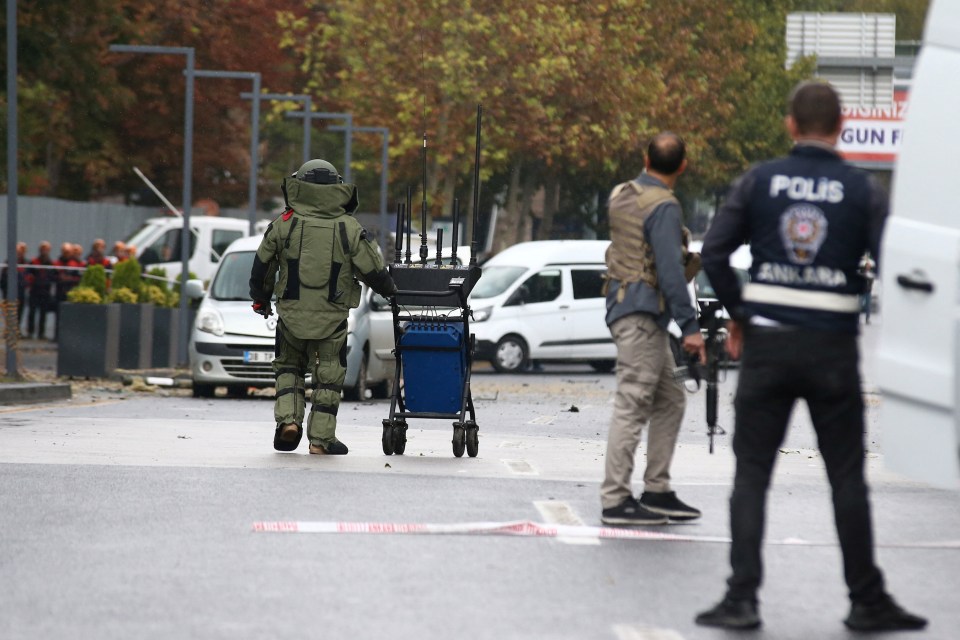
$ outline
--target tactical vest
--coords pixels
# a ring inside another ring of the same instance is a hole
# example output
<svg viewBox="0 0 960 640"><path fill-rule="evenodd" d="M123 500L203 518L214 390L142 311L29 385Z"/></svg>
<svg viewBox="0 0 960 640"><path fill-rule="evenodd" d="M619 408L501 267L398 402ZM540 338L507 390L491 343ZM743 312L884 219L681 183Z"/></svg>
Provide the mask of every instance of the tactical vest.
<svg viewBox="0 0 960 640"><path fill-rule="evenodd" d="M611 243L606 252L605 258L607 269L606 280L616 280L620 284L617 294L617 301L622 303L629 283L644 282L653 289L658 290L655 256L644 234L645 222L659 205L670 202L679 206L679 202L668 189L652 185L643 185L634 180L616 186L611 194L608 205L610 226ZM688 282L697 272L688 268L691 261L687 248L690 237L688 229L683 228L682 254ZM604 294L609 283L605 282ZM664 303L661 296L661 308Z"/></svg>

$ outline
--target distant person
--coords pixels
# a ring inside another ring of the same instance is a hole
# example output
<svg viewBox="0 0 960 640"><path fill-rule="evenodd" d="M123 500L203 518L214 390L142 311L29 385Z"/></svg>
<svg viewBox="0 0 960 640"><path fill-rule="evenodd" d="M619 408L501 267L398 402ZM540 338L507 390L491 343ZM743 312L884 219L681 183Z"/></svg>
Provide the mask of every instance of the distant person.
<svg viewBox="0 0 960 640"><path fill-rule="evenodd" d="M827 82L802 82L791 92L785 125L795 144L788 157L757 165L735 181L707 233L702 249L703 268L730 318L726 346L733 359L743 356L735 402L735 429L733 440L736 468L730 506L732 572L722 602L696 616L696 624L731 629L759 628L758 592L763 578L762 550L767 494L775 462L797 399L806 400L831 487L835 521L851 606L845 625L856 631L921 630L928 621L902 609L886 591L882 573L875 563L870 503L864 473L864 407L859 369L858 342L860 299L864 284L857 265L866 251L879 257L883 226L888 213L887 195L871 175L844 162L835 149L842 125L840 96ZM746 241L752 249L751 281L742 286L729 263L729 256Z"/></svg>
<svg viewBox="0 0 960 640"><path fill-rule="evenodd" d="M85 261L88 266L100 264L106 268L110 268L111 264L110 260L105 254L106 242L102 239L95 239L92 244L90 252L86 256Z"/></svg>
<svg viewBox="0 0 960 640"><path fill-rule="evenodd" d="M55 309L54 287L56 282L56 272L54 268L54 262L50 254L52 245L47 241L42 241L38 247L38 255L32 259L28 277L29 283L29 310L27 322L27 336L33 338L42 339L46 338L46 326L47 314Z"/></svg>
<svg viewBox="0 0 960 640"><path fill-rule="evenodd" d="M873 303L873 296L872 292L876 274L876 265L869 253L864 255L860 263L859 273L864 278L864 289L861 298L861 312L864 317L865 324L870 324L870 320Z"/></svg>
<svg viewBox="0 0 960 640"><path fill-rule="evenodd" d="M18 266L16 275L17 289L16 297L17 311L17 324L19 333L25 311L27 288L27 270L25 266ZM24 242L16 242L16 261L18 265L25 265L28 263L27 256L27 244ZM7 297L7 267L4 266L0 275L0 289L5 300Z"/></svg>
<svg viewBox="0 0 960 640"><path fill-rule="evenodd" d="M84 266L82 258L82 247L68 242L61 243L60 254L54 264L60 268L56 270L55 303L56 322L57 335L59 330L59 315L60 305L67 301L67 293L79 284Z"/></svg>
<svg viewBox="0 0 960 640"><path fill-rule="evenodd" d="M288 209L268 226L254 259L250 279L250 290L254 312L268 317L272 314L271 300L275 292L277 299L276 356L273 362L276 384L274 448L279 451L294 451L301 440L305 415L305 374L312 371L313 387L308 423L309 453L314 454L345 455L349 448L336 437L336 421L345 374L348 310L359 305L361 289L358 278L384 297L392 296L397 288L382 260L379 249L353 215L358 206L357 187L344 183L332 164L323 160L310 160L284 181L282 187ZM297 241L289 241L295 232Z"/></svg>
<svg viewBox="0 0 960 640"><path fill-rule="evenodd" d="M609 197L610 245L607 251L606 321L617 348L617 385L605 459L605 477L601 487L602 522L609 524L628 525L653 525L699 518L702 512L682 502L671 488L670 469L685 408L684 391L674 379L675 361L669 345L668 325L673 318L681 328L683 349L705 361L705 347L687 285L689 278L685 268L688 261L681 206L671 191L687 166L684 141L677 134L666 132L656 135L648 146L644 172L636 179L616 186ZM643 492L638 501L633 495L632 478L637 448L648 424L647 457Z"/></svg>
<svg viewBox="0 0 960 640"><path fill-rule="evenodd" d="M121 262L126 259L128 255L128 251L126 246L124 242L120 241L116 241L113 246L112 254L116 259L117 262Z"/></svg>

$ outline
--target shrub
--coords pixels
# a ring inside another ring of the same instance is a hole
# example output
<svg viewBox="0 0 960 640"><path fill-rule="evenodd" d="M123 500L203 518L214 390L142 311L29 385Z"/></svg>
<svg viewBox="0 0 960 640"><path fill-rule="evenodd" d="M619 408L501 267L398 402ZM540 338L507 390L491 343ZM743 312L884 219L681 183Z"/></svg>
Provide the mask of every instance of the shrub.
<svg viewBox="0 0 960 640"><path fill-rule="evenodd" d="M97 290L90 286L85 286L81 284L68 291L66 297L67 301L71 303L88 304L102 304L103 298ZM102 265L95 265L99 266L101 271L103 271ZM90 267L87 271L94 268Z"/></svg>
<svg viewBox="0 0 960 640"><path fill-rule="evenodd" d="M142 282L141 267L138 261L134 257L115 264L111 286L114 290L122 288L126 288L132 293L139 292Z"/></svg>
<svg viewBox="0 0 960 640"><path fill-rule="evenodd" d="M158 287L165 292L169 291L170 287L167 278L167 274L165 269L157 267L147 270L147 275L153 277L149 278L145 278L145 282L149 285L153 285Z"/></svg>
<svg viewBox="0 0 960 640"><path fill-rule="evenodd" d="M110 302L121 303L138 303L138 297L136 293L127 287L114 287L111 292L108 298Z"/></svg>
<svg viewBox="0 0 960 640"><path fill-rule="evenodd" d="M107 296L107 280L105 266L98 264L88 266L84 271L78 284L78 287L83 287L91 289L98 294L99 298L98 303Z"/></svg>
<svg viewBox="0 0 960 640"><path fill-rule="evenodd" d="M154 305L162 307L167 306L168 295L160 286L152 284L146 284L141 291L139 298L141 302L154 304Z"/></svg>

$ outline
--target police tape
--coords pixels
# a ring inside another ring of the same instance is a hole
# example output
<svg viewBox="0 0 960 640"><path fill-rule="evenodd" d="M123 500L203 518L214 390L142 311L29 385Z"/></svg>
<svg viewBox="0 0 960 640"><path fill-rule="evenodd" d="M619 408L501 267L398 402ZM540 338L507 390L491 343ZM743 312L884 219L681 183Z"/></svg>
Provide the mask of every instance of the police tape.
<svg viewBox="0 0 960 640"><path fill-rule="evenodd" d="M395 535L409 534L422 535L483 535L525 537L644 540L675 542L730 543L730 537L681 534L634 528L604 527L577 525L543 524L530 521L456 523L443 524L435 523L321 522L317 521L262 521L253 523L252 531L258 533L378 534ZM889 548L932 549L960 549L960 540L892 543L876 543L874 547ZM765 544L780 546L800 546L837 547L837 541L814 541L791 537L778 540L767 539Z"/></svg>
<svg viewBox="0 0 960 640"><path fill-rule="evenodd" d="M268 522L253 523L253 532L276 533L415 534L468 535L501 535L510 536L621 539L641 539L667 541L712 542L731 542L729 537L696 536L627 528L542 524L529 521L457 523L446 524L428 523L325 522L283 521Z"/></svg>

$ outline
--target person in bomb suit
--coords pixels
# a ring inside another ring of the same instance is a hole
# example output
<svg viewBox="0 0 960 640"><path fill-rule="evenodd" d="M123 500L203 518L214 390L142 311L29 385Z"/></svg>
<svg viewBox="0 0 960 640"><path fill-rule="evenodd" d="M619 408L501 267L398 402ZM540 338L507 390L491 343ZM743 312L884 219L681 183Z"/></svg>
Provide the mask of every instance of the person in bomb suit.
<svg viewBox="0 0 960 640"><path fill-rule="evenodd" d="M272 314L271 301L276 290L278 320L273 367L276 383L274 448L279 451L294 451L301 440L306 409L305 375L309 369L314 380L307 428L310 454L347 455L348 447L336 438L336 420L345 373L348 310L359 305L361 288L358 278L381 295L389 297L395 293L396 286L386 268L376 245L353 215L358 206L357 186L343 183L333 164L317 159L307 162L293 175L284 179L282 186L287 209L268 226L251 269L250 288L254 311L268 318Z"/></svg>

